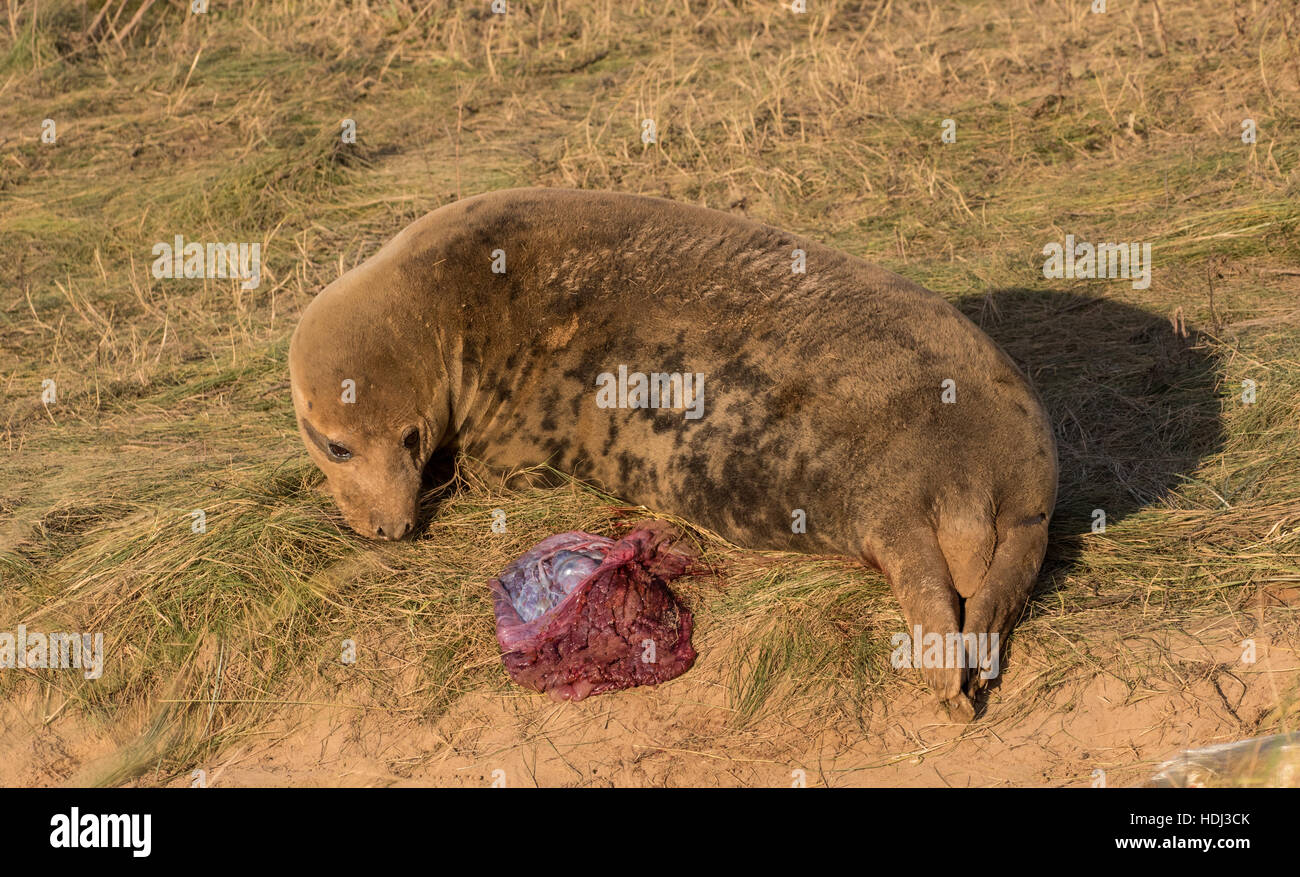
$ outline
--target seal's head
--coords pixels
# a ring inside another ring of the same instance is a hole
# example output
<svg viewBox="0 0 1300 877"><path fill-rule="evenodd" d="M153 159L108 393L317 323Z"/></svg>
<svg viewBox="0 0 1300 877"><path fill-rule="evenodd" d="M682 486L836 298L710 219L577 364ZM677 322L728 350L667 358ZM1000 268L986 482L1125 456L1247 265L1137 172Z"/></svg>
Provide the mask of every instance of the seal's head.
<svg viewBox="0 0 1300 877"><path fill-rule="evenodd" d="M291 340L289 358L292 395L300 432L312 459L324 471L337 504L351 528L364 536L388 540L402 539L415 528L422 468L440 442L447 424L445 389L428 362L419 362L417 335L430 331L426 319L377 289L374 274L361 266L327 287L309 305Z"/></svg>

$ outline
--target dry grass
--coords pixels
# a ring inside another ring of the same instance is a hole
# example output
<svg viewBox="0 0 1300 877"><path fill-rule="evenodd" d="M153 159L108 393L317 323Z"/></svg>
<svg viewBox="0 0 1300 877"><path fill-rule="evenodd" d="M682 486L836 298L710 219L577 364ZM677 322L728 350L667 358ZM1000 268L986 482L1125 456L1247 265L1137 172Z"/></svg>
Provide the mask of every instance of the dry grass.
<svg viewBox="0 0 1300 877"><path fill-rule="evenodd" d="M105 631L110 668L96 684L56 671L0 674L4 696L43 698L48 720L77 713L120 741L114 758L61 773L82 782L166 781L256 735L272 715L324 700L433 718L466 692L509 689L497 661L484 580L543 535L574 527L612 533L637 512L584 486L512 489L468 477L429 498L432 523L414 544L374 546L344 529L294 435L284 356L295 316L316 291L417 216L456 197L511 185L563 185L651 193L747 214L877 261L955 299L1024 365L1053 411L1063 456L1062 496L1043 582L1011 652L1033 682L994 696L988 720L1007 724L1103 675L1119 680L1132 699L1251 671L1229 661L1187 661L1173 646L1216 624L1295 653L1300 546L1300 17L1294 2L1195 0L1153 17L1147 3L1090 16L1084 3L826 2L800 17L774 3L512 0L505 20L472 4L298 0L191 14L176 0L10 3L0 33L0 254L6 266L0 292L0 627ZM865 729L917 681L890 670L888 638L902 623L881 579L839 560L753 555L692 530L692 538L720 574L687 589L701 619L698 644L728 691L730 720L698 745L721 752L763 716L799 709ZM1153 242L1156 281L1145 291L1119 281L1044 281L1039 249L1069 232L1081 240ZM156 281L149 272L152 243L173 238L263 243L263 285L249 292L232 281ZM1236 717L1229 738L1295 730L1300 685L1294 674L1275 675L1268 709ZM336 659L346 637L392 661L345 668ZM490 532L491 510L506 505L513 525L504 538ZM358 144L338 142L343 118L357 120ZM57 144L39 142L42 118L56 120ZM1258 143L1241 143L1241 119L1257 121ZM1107 532L1091 533L1092 509L1107 509ZM208 533L190 532L192 509L207 512ZM1240 404L1244 379L1258 382L1258 402ZM43 380L57 382L57 404L40 403ZM957 121L957 143L940 142L940 123ZM645 118L657 121L658 143L640 140Z"/></svg>

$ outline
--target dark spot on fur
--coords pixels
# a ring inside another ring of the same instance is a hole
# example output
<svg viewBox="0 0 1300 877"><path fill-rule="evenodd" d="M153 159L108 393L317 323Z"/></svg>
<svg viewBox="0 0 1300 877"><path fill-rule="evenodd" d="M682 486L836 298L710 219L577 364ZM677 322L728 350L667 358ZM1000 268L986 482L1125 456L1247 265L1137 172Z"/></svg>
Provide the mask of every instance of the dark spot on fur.
<svg viewBox="0 0 1300 877"><path fill-rule="evenodd" d="M550 387L546 392L540 404L543 415L540 426L543 431L554 432L559 428L555 417L555 413L559 403L559 390Z"/></svg>
<svg viewBox="0 0 1300 877"><path fill-rule="evenodd" d="M675 429L679 432L678 439L679 443L681 439L680 434L685 421L683 411L668 411L652 412L652 430L658 435Z"/></svg>
<svg viewBox="0 0 1300 877"><path fill-rule="evenodd" d="M611 411L609 416L607 438L602 450L603 455L608 456L610 453L617 439L619 432L617 418L614 416L615 412Z"/></svg>
<svg viewBox="0 0 1300 877"><path fill-rule="evenodd" d="M731 393L742 392L754 397L766 391L773 383L766 371L752 364L747 353L742 352L735 355L713 374L705 374L705 382L712 381L715 387L721 385L724 392ZM717 397L716 390L713 397Z"/></svg>
<svg viewBox="0 0 1300 877"><path fill-rule="evenodd" d="M571 443L567 437L556 435L541 439L539 443L544 450L547 462L557 469L573 466L576 461L569 459Z"/></svg>
<svg viewBox="0 0 1300 877"><path fill-rule="evenodd" d="M783 382L775 388L770 398L769 411L773 419L779 419L788 417L801 411L808 395L808 381L805 377L799 376Z"/></svg>

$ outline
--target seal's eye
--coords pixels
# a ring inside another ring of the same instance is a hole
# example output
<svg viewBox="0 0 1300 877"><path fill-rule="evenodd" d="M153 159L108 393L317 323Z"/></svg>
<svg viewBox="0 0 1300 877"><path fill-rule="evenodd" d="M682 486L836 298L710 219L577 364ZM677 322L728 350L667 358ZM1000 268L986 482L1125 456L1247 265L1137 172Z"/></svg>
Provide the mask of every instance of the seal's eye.
<svg viewBox="0 0 1300 877"><path fill-rule="evenodd" d="M338 462L346 461L352 457L352 452L343 446L332 442L326 445L327 453L331 460Z"/></svg>
<svg viewBox="0 0 1300 877"><path fill-rule="evenodd" d="M408 430L403 439L404 447L410 450L414 450L418 448L419 442L419 433L417 429L412 428Z"/></svg>

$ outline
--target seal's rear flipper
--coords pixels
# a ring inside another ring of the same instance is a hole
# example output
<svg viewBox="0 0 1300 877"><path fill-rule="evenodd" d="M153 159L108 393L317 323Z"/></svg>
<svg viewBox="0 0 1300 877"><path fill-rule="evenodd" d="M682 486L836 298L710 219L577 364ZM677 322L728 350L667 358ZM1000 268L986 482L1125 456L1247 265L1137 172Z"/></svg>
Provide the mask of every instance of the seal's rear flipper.
<svg viewBox="0 0 1300 877"><path fill-rule="evenodd" d="M963 690L964 668L947 660L949 638L960 635L960 597L954 585L934 531L926 524L918 523L916 527L895 537L887 543L872 547L866 554L885 574L907 620L909 637L915 637L918 626L923 642L914 648L914 653L923 656L922 673L950 715L957 721L970 721L974 716L974 707L969 697ZM926 666L935 653L925 648L926 636L937 635L942 643L940 650L944 657L939 666Z"/></svg>
<svg viewBox="0 0 1300 877"><path fill-rule="evenodd" d="M1011 631L1021 616L1035 585L1047 544L1048 522L1046 514L1025 520L1013 520L1006 524L1005 516L1000 516L997 546L990 565L978 587L965 601L963 633L990 638L996 633L997 643L991 656L992 666L977 668L970 673L966 685L967 693L973 696L1000 674L1001 652Z"/></svg>

